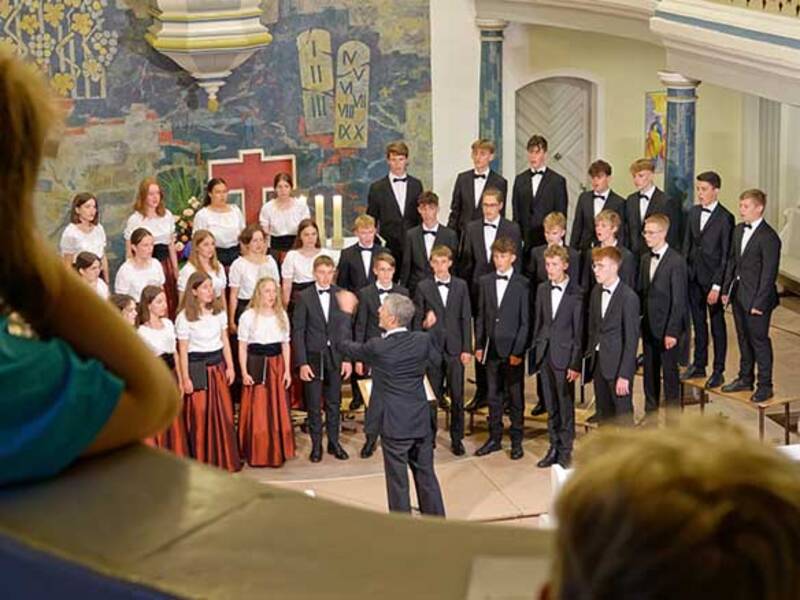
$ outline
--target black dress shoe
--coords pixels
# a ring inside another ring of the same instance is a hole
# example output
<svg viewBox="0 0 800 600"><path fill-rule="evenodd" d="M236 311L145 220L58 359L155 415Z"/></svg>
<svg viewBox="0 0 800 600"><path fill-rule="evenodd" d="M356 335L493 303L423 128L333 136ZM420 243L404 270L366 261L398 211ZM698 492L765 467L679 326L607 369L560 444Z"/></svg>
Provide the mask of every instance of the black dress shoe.
<svg viewBox="0 0 800 600"><path fill-rule="evenodd" d="M680 379L681 381L685 381L689 379L702 377L706 377L706 372L705 368L696 367L693 365L691 365L681 374Z"/></svg>
<svg viewBox="0 0 800 600"><path fill-rule="evenodd" d="M541 401L539 401L536 406L532 409L530 414L533 416L537 416L542 415L548 413L545 404Z"/></svg>
<svg viewBox="0 0 800 600"><path fill-rule="evenodd" d="M758 387L755 392L750 399L753 402L758 403L766 401L770 399L774 396L773 389L772 387Z"/></svg>
<svg viewBox="0 0 800 600"><path fill-rule="evenodd" d="M557 451L554 447L550 447L544 457L537 462L537 467L542 468L547 468L551 466L557 462Z"/></svg>
<svg viewBox="0 0 800 600"><path fill-rule="evenodd" d="M517 460L521 459L524 455L524 451L522 445L513 444L511 449L510 456L511 460Z"/></svg>
<svg viewBox="0 0 800 600"><path fill-rule="evenodd" d="M557 464L563 468L566 469L570 468L571 462L571 452L559 452L557 458Z"/></svg>
<svg viewBox="0 0 800 600"><path fill-rule="evenodd" d="M338 443L334 444L329 443L327 448L327 452L332 455L336 458L340 460L348 460L349 456L345 450Z"/></svg>
<svg viewBox="0 0 800 600"><path fill-rule="evenodd" d="M498 441L489 440L485 443L475 452L475 456L484 456L494 452L502 450L502 444Z"/></svg>
<svg viewBox="0 0 800 600"><path fill-rule="evenodd" d="M480 395L476 394L473 398L465 407L465 411L469 412L473 412L488 405L485 396Z"/></svg>
<svg viewBox="0 0 800 600"><path fill-rule="evenodd" d="M376 449L377 436L367 435L366 441L362 448L360 452L360 456L362 459L366 459L372 456Z"/></svg>
<svg viewBox="0 0 800 600"><path fill-rule="evenodd" d="M322 449L321 444L313 444L309 459L313 463L319 463L322 459Z"/></svg>
<svg viewBox="0 0 800 600"><path fill-rule="evenodd" d="M461 456L465 454L465 449L461 441L453 441L451 445L451 452L456 456Z"/></svg>
<svg viewBox="0 0 800 600"><path fill-rule="evenodd" d="M360 409L363 405L364 404L362 399L360 398L356 397L351 400L349 407L349 411L354 411Z"/></svg>
<svg viewBox="0 0 800 600"><path fill-rule="evenodd" d="M730 393L742 391L753 391L753 384L745 381L739 378L726 385L721 388L721 391L725 393Z"/></svg>
<svg viewBox="0 0 800 600"><path fill-rule="evenodd" d="M719 387L724 383L724 378L722 373L717 372L713 372L704 385L705 389L711 389Z"/></svg>

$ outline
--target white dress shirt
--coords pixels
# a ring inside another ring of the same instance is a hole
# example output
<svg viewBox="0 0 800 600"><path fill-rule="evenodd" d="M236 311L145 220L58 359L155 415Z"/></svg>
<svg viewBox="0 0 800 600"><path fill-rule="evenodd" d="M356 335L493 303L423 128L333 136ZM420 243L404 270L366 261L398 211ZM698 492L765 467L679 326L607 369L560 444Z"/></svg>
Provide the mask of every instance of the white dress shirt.
<svg viewBox="0 0 800 600"><path fill-rule="evenodd" d="M652 249L650 258L649 271L650 281L652 282L658 267L663 261L664 256L669 246L666 242L663 246L658 249ZM659 256L653 256L653 254L657 254Z"/></svg>
<svg viewBox="0 0 800 600"><path fill-rule="evenodd" d="M707 223L713 212L716 208L718 204L718 201L715 201L707 207L701 207L700 222L700 231L703 231Z"/></svg>
<svg viewBox="0 0 800 600"><path fill-rule="evenodd" d="M612 297L619 284L620 280L618 277L614 283L609 285L603 286L603 290L608 290L608 292L604 291L601 292L601 317L604 318L606 313Z"/></svg>
<svg viewBox="0 0 800 600"><path fill-rule="evenodd" d="M640 218L643 223L644 221L650 201L652 200L652 197L656 186L652 185L644 191L639 191L639 204Z"/></svg>
<svg viewBox="0 0 800 600"><path fill-rule="evenodd" d="M405 327L397 327L384 332L382 335L383 338L386 338L396 333L405 332L409 330Z"/></svg>
<svg viewBox="0 0 800 600"><path fill-rule="evenodd" d="M368 279L371 272L373 249L374 246L368 247L370 248L359 246L361 259L364 267L364 271Z"/></svg>
<svg viewBox="0 0 800 600"><path fill-rule="evenodd" d="M602 211L607 200L609 195L610 189L608 189L604 192L599 194L593 191L593 213L595 217Z"/></svg>
<svg viewBox="0 0 800 600"><path fill-rule="evenodd" d="M756 229L761 223L763 221L763 217L751 223L749 227L745 224L741 245L741 251L740 255L744 253L745 249Z"/></svg>
<svg viewBox="0 0 800 600"><path fill-rule="evenodd" d="M535 198L547 167L545 166L537 170L531 169L531 173L532 193Z"/></svg>
<svg viewBox="0 0 800 600"><path fill-rule="evenodd" d="M452 277L446 280L437 278L434 278L440 296L443 304L446 308L449 291L449 286L452 281ZM439 285L440 282L448 285Z"/></svg>
<svg viewBox="0 0 800 600"><path fill-rule="evenodd" d="M136 210L127 220L123 233L124 240L130 240L132 233L138 228L145 228L151 233L154 239L154 244L168 244L173 241L175 233L175 219L173 215L170 211L165 209L164 215L147 218Z"/></svg>
<svg viewBox="0 0 800 600"><path fill-rule="evenodd" d="M502 273L498 271L496 273L497 276L505 276L509 279L506 280L502 279L496 279L496 284L497 306L501 306L503 298L509 283L510 279L513 274L513 269L510 269L508 272Z"/></svg>
<svg viewBox="0 0 800 600"><path fill-rule="evenodd" d="M326 293L320 293L320 291L324 289L317 284L315 284L315 288L318 294L319 299L324 315L326 322L329 322L329 317L331 297L332 292L330 287L326 288L325 287Z"/></svg>
<svg viewBox="0 0 800 600"><path fill-rule="evenodd" d="M491 262L491 247L496 238L499 227L500 219L500 215L493 221L484 220L483 225L484 243L485 245L487 262Z"/></svg>
<svg viewBox="0 0 800 600"><path fill-rule="evenodd" d="M391 294L392 286L391 282L388 287L383 287L377 280L375 284L378 291L379 302L380 302L381 307L384 303L388 292ZM387 293L380 293L383 291L387 292Z"/></svg>
<svg viewBox="0 0 800 600"><path fill-rule="evenodd" d="M490 170L487 169L484 173L480 173L476 170L473 171L474 191L474 198L475 208L477 208L481 200L482 194L485 188Z"/></svg>
<svg viewBox="0 0 800 600"><path fill-rule="evenodd" d="M551 287L550 291L551 295L551 318L554 319L561 301L562 300L567 287L569 283L569 278L565 277L563 281L559 283L549 282Z"/></svg>
<svg viewBox="0 0 800 600"><path fill-rule="evenodd" d="M406 202L407 190L407 173L399 176L389 173L389 178L400 213L400 214L404 216L404 211ZM404 181L394 181L397 179L404 179Z"/></svg>
<svg viewBox="0 0 800 600"><path fill-rule="evenodd" d="M425 247L426 257L429 261L432 248L433 248L437 232L438 234L439 224L437 223L434 228L430 229L426 228L425 225L421 225L423 234L423 240ZM425 232L433 232L434 235L431 235Z"/></svg>

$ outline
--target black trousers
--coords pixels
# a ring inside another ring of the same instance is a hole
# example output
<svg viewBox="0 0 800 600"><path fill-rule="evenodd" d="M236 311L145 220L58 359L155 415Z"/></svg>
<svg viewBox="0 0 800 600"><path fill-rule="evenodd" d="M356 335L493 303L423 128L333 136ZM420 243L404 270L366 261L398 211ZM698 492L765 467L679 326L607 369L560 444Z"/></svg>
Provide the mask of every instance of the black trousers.
<svg viewBox="0 0 800 600"><path fill-rule="evenodd" d="M597 416L602 424L615 424L625 426L633 425L633 407L631 394L620 396L616 394L616 379L606 379L597 371L594 375L593 380L596 403ZM633 382L631 379L629 391L632 390Z"/></svg>
<svg viewBox="0 0 800 600"><path fill-rule="evenodd" d="M739 378L746 382L751 383L755 382L755 365L758 365L757 383L758 387L772 388L773 351L769 331L772 309L761 315L753 315L744 307L734 300L732 304L738 342L740 350L740 359Z"/></svg>
<svg viewBox="0 0 800 600"><path fill-rule="evenodd" d="M460 356L453 356L444 354L441 363L437 365L432 365L428 368L427 373L435 394L440 400L447 392L451 400L450 418L450 435L452 441L461 441L464 436L464 366L460 360Z"/></svg>
<svg viewBox="0 0 800 600"><path fill-rule="evenodd" d="M657 410L659 404L661 392L661 382L662 370L666 403L677 406L680 401L679 348L678 344L669 350L664 349L664 339L655 337L645 326L642 337L644 353L644 376L645 410L649 412Z"/></svg>
<svg viewBox="0 0 800 600"><path fill-rule="evenodd" d="M341 395L341 376L340 369L334 362L330 349L326 349L321 356L322 368L315 372L315 378L309 382L304 382L304 395L308 417L308 425L311 438L313 443L321 443L322 435L322 398L324 394L325 402L326 428L329 443L338 443L339 438Z"/></svg>
<svg viewBox="0 0 800 600"><path fill-rule="evenodd" d="M419 508L422 514L431 515L446 516L440 488L434 469L433 456L432 433L424 438L402 439L382 437L382 445L389 511L410 513L411 509L409 493L408 469L410 468L413 476L417 494Z"/></svg>
<svg viewBox="0 0 800 600"><path fill-rule="evenodd" d="M524 385L524 361L516 366L511 366L507 357L498 357L490 346L490 356L486 362L487 386L487 401L489 409L489 425L490 439L499 443L502 439L503 427L503 411L504 379L509 392L511 425L509 431L512 444L521 444L523 437L523 423L524 401L523 389Z"/></svg>
<svg viewBox="0 0 800 600"><path fill-rule="evenodd" d="M572 451L575 434L575 415L574 398L570 391L571 385L566 379L566 370L555 369L545 356L543 365L539 373L539 378L542 383L543 398L548 414L548 421L547 421L550 446L562 453L568 453Z"/></svg>
<svg viewBox="0 0 800 600"><path fill-rule="evenodd" d="M720 301L713 305L708 305L706 299L709 291L694 281L689 281L689 302L694 332L694 351L692 364L696 367L705 369L708 363L708 350L709 342L708 321L710 325L714 351L713 373L724 373L727 348L727 333L724 315L724 309Z"/></svg>

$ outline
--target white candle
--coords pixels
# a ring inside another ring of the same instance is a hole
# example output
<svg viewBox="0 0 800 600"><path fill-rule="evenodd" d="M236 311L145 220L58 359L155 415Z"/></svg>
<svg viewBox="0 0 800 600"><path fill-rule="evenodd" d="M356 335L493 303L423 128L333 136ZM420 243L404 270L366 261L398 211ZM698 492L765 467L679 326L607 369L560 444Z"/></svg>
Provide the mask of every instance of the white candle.
<svg viewBox="0 0 800 600"><path fill-rule="evenodd" d="M342 228L342 196L337 194L332 197L333 241L334 248L339 248L343 245Z"/></svg>
<svg viewBox="0 0 800 600"><path fill-rule="evenodd" d="M325 229L324 200L323 194L315 195L315 220L319 231L320 241L322 245L325 245L326 236Z"/></svg>

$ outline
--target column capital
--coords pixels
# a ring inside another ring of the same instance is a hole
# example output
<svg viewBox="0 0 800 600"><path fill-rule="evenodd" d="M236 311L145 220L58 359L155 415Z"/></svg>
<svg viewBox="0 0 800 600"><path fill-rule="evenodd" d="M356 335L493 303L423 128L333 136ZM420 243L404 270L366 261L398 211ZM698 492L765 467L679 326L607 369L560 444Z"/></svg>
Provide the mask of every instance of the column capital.
<svg viewBox="0 0 800 600"><path fill-rule="evenodd" d="M481 18L476 18L476 25L481 31L492 32L501 32L508 26L509 22L501 19Z"/></svg>
<svg viewBox="0 0 800 600"><path fill-rule="evenodd" d="M658 74L662 84L668 88L679 89L696 89L702 81L686 77L678 73L667 71L659 71Z"/></svg>

